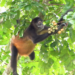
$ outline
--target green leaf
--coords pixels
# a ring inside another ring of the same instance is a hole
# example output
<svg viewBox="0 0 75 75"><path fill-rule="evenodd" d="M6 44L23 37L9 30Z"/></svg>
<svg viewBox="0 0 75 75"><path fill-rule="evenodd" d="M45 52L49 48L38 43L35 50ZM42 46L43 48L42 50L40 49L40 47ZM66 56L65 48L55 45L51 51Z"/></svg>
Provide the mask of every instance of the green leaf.
<svg viewBox="0 0 75 75"><path fill-rule="evenodd" d="M74 39L75 35L75 30L71 29L70 30L70 37L73 42L75 41L75 37Z"/></svg>
<svg viewBox="0 0 75 75"><path fill-rule="evenodd" d="M19 31L19 27L17 26L14 31L14 35L17 35Z"/></svg>
<svg viewBox="0 0 75 75"><path fill-rule="evenodd" d="M26 5L25 8L25 10L30 11L32 7L31 5Z"/></svg>
<svg viewBox="0 0 75 75"><path fill-rule="evenodd" d="M55 47L58 43L59 42L55 41L53 42L52 42L50 46L53 47Z"/></svg>
<svg viewBox="0 0 75 75"><path fill-rule="evenodd" d="M74 24L72 26L75 31L75 21Z"/></svg>
<svg viewBox="0 0 75 75"><path fill-rule="evenodd" d="M2 0L1 4L0 5L2 7L5 5L6 1L7 0Z"/></svg>
<svg viewBox="0 0 75 75"><path fill-rule="evenodd" d="M21 30L19 36L22 37L23 37L23 32L25 31Z"/></svg>
<svg viewBox="0 0 75 75"><path fill-rule="evenodd" d="M12 27L11 26L11 24L10 20L7 20L5 23L5 27L8 28Z"/></svg>

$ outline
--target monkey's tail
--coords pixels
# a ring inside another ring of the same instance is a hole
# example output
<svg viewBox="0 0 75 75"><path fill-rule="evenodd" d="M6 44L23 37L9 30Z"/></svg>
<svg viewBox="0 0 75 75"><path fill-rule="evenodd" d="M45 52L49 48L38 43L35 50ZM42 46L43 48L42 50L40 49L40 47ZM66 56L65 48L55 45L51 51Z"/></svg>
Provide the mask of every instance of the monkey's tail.
<svg viewBox="0 0 75 75"><path fill-rule="evenodd" d="M62 21L64 21L63 17L69 12L74 10L72 9L70 9L66 11L61 17L58 22L58 25L60 25Z"/></svg>

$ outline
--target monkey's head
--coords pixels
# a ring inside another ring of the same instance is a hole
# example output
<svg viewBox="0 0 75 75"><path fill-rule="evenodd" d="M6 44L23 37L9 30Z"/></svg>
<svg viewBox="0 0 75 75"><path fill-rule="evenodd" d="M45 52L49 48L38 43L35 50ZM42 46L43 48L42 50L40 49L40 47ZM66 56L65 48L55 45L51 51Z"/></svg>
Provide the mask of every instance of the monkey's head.
<svg viewBox="0 0 75 75"><path fill-rule="evenodd" d="M38 17L37 17L33 19L31 23L32 23L32 26L38 31L42 31L40 30L44 29L44 27L42 19Z"/></svg>

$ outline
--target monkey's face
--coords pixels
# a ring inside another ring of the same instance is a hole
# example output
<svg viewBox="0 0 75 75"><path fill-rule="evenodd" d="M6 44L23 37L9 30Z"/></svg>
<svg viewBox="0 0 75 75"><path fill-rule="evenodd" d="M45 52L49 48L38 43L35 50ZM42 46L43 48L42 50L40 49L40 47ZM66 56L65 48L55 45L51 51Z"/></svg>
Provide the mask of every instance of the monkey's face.
<svg viewBox="0 0 75 75"><path fill-rule="evenodd" d="M44 27L43 22L39 20L39 22L38 20L35 24L34 22L34 26L37 31L42 31L40 30L44 29Z"/></svg>
<svg viewBox="0 0 75 75"><path fill-rule="evenodd" d="M42 31L40 30L44 29L44 27L42 19L38 17L37 17L32 20L32 24L36 31Z"/></svg>

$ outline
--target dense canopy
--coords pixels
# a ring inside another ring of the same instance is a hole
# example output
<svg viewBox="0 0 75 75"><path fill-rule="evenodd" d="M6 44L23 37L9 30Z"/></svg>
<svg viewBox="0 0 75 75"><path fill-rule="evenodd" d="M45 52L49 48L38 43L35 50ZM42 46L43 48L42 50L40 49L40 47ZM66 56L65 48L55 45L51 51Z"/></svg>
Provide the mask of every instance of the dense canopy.
<svg viewBox="0 0 75 75"><path fill-rule="evenodd" d="M64 15L65 22L68 23L68 26L64 28L64 29L63 33L59 34L51 35L53 36L48 37L45 41L38 43L34 50L36 54L35 60L31 61L28 57L20 57L19 61L18 59L18 64L17 66L18 70L17 70L19 75L74 75L75 73L75 0L1 0L0 3L0 75L12 75L12 70L10 68L10 55L11 57L10 50L10 41L12 36L15 35L20 31L20 36L23 36L23 32L29 25L32 19L39 16L40 17L42 18L44 22L43 23L48 26L51 26L53 21L59 22L58 21L63 14L69 9L73 9L73 11L69 12L65 17ZM3 9L4 7L4 11ZM18 21L18 25L17 23Z"/></svg>

